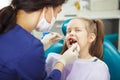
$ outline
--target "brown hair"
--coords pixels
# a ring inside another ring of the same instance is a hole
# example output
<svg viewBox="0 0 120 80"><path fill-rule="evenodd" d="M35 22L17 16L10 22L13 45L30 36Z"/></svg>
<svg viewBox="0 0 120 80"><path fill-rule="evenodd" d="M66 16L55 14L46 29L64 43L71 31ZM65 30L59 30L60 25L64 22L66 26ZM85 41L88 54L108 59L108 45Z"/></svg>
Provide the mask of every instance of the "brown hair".
<svg viewBox="0 0 120 80"><path fill-rule="evenodd" d="M86 29L88 33L94 33L96 36L96 38L92 43L89 49L89 53L93 56L95 56L101 59L103 58L102 51L103 50L102 46L104 38L104 31L103 27L104 27L102 20L98 19L94 20L92 20L85 18L78 18L76 19L82 20L86 22ZM64 46L61 53L62 54L68 49L66 43L64 43Z"/></svg>
<svg viewBox="0 0 120 80"><path fill-rule="evenodd" d="M45 7L52 6L54 8L58 6L63 4L66 0L12 0L11 4L9 6L5 7L4 8L0 10L0 34L2 34L6 32L7 32L13 28L14 28L14 27L16 23L16 15L18 10L23 10L27 12L31 12L36 11L40 9L43 9Z"/></svg>

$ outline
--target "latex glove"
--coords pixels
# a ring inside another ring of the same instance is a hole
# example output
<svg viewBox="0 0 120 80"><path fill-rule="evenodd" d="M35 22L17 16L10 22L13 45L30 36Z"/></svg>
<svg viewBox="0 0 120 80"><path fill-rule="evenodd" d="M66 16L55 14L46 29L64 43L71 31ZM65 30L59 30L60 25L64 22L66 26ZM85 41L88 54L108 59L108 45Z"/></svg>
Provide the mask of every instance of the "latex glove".
<svg viewBox="0 0 120 80"><path fill-rule="evenodd" d="M48 49L51 45L60 40L63 38L60 34L54 32L50 32L50 33L45 35L42 40L41 40L44 45L44 50Z"/></svg>
<svg viewBox="0 0 120 80"><path fill-rule="evenodd" d="M61 55L60 59L56 62L60 62L64 64L64 67L67 63L68 64L73 61L77 59L78 59L78 57L80 49L79 45L76 43L72 45L68 50L63 53L63 55Z"/></svg>

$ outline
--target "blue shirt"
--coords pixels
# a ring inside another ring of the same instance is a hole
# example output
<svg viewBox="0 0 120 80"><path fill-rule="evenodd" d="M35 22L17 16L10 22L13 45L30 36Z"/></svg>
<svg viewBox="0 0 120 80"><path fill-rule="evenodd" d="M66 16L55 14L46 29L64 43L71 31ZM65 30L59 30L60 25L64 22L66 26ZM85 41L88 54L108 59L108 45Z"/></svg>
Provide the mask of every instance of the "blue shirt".
<svg viewBox="0 0 120 80"><path fill-rule="evenodd" d="M45 69L45 61L43 45L40 41L40 40L37 39L32 35L21 27L22 26L16 25L13 29L8 32L4 34L0 35L0 80L45 80L43 79L50 80L48 79L55 80L59 80L61 74L59 70L55 70L48 76L50 77L46 77L47 75Z"/></svg>

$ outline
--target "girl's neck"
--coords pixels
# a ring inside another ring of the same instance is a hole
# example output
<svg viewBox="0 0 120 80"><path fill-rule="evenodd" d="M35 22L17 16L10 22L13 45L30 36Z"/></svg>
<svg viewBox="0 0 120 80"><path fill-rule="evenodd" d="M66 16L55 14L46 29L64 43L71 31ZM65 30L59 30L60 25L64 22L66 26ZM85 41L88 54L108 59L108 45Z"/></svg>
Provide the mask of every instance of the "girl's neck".
<svg viewBox="0 0 120 80"><path fill-rule="evenodd" d="M84 52L80 52L78 58L83 59L89 59L93 57L93 55L92 57L88 51Z"/></svg>

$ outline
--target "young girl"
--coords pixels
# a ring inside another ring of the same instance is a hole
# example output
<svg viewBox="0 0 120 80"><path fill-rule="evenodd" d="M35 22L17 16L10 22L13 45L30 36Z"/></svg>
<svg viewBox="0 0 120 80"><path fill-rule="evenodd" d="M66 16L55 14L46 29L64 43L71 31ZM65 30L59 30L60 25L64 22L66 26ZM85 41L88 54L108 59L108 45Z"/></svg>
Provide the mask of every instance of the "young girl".
<svg viewBox="0 0 120 80"><path fill-rule="evenodd" d="M103 25L102 21L98 19L99 20L91 20L84 18L74 18L68 23L67 28L65 42L63 49L61 53L62 54L69 48L70 48L72 44L76 43L79 44L80 49L78 59L71 63L65 66L65 67L62 72L62 76L61 80L110 80L110 77L108 68L106 64L101 60L102 58L102 45L104 36ZM55 63L59 58L62 55L51 53L48 57L46 61L47 62L46 67L46 69L49 75L50 71L51 73L52 68L55 64Z"/></svg>

